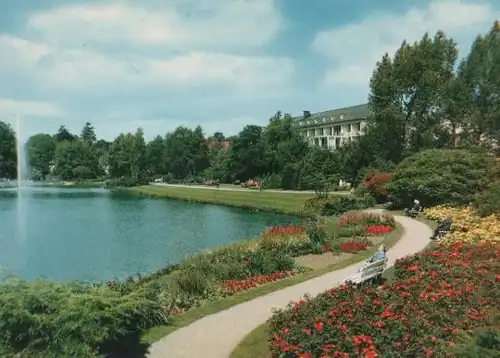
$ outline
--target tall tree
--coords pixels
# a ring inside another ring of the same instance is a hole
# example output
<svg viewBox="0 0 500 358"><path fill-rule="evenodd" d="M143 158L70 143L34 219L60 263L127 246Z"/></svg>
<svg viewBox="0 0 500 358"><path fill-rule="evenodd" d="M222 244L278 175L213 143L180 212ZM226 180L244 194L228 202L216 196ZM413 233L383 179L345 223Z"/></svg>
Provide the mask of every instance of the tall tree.
<svg viewBox="0 0 500 358"><path fill-rule="evenodd" d="M63 180L82 179L87 179L95 177L101 174L101 170L96 152L92 148L82 141L80 140L67 141L65 140L57 144L55 154L55 161L54 174Z"/></svg>
<svg viewBox="0 0 500 358"><path fill-rule="evenodd" d="M26 145L28 164L32 175L32 179L44 179L50 172L54 160L56 148L56 141L53 136L46 134L36 134L29 138Z"/></svg>
<svg viewBox="0 0 500 358"><path fill-rule="evenodd" d="M11 126L4 122L0 121L0 178L6 178L11 179L17 177L17 159L16 140L16 136L14 131Z"/></svg>
<svg viewBox="0 0 500 358"><path fill-rule="evenodd" d="M58 131L54 136L54 137L57 142L68 141L72 141L76 139L78 137L70 133L64 125L61 125L58 130Z"/></svg>
<svg viewBox="0 0 500 358"><path fill-rule="evenodd" d="M166 174L165 166L164 162L165 142L163 138L158 135L151 141L147 145L146 151L145 158L147 165L147 169L150 175L155 175Z"/></svg>
<svg viewBox="0 0 500 358"><path fill-rule="evenodd" d="M194 130L184 127L177 127L172 133L168 133L165 138L165 155L164 159L168 170L175 178L184 178L188 176L198 175L209 166L209 152L207 142L200 127L199 126Z"/></svg>
<svg viewBox="0 0 500 358"><path fill-rule="evenodd" d="M97 137L95 133L95 130L91 123L87 122L86 122L82 130L80 138L85 142L90 144L92 145L96 143L97 139Z"/></svg>
<svg viewBox="0 0 500 358"><path fill-rule="evenodd" d="M110 149L108 158L110 174L114 177L127 177L137 179L143 174L146 167L145 163L146 145L142 129L139 128L135 133L120 134L113 142Z"/></svg>
<svg viewBox="0 0 500 358"><path fill-rule="evenodd" d="M486 140L493 140L500 141L500 25L497 20L487 35L478 36L472 46L470 53L460 64L457 76L457 83L452 94L456 102L456 112L461 114L460 123L462 130L461 137L468 142L477 145Z"/></svg>

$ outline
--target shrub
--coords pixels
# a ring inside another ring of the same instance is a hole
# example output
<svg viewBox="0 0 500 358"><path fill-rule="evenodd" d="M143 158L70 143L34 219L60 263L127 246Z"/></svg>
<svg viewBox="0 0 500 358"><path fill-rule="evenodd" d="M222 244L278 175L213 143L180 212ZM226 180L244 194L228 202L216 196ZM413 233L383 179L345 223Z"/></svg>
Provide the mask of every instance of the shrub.
<svg viewBox="0 0 500 358"><path fill-rule="evenodd" d="M500 214L500 159L497 158L495 163L488 172L487 181L487 187L481 192L477 194L474 199L473 204L477 214L483 217L488 216L494 214Z"/></svg>
<svg viewBox="0 0 500 358"><path fill-rule="evenodd" d="M339 216L349 211L365 209L373 205L373 198L366 197L362 198L342 197L333 201L328 201L324 203L320 211L320 215L325 216Z"/></svg>
<svg viewBox="0 0 500 358"><path fill-rule="evenodd" d="M388 193L387 186L393 174L385 172L371 172L366 175L361 186L366 189L369 194L374 197L377 203L381 203L386 202L388 197Z"/></svg>
<svg viewBox="0 0 500 358"><path fill-rule="evenodd" d="M317 244L321 246L325 244L328 240L328 235L326 230L322 224L317 221L316 221L310 220L312 221L307 222L305 226L305 229L309 238L309 239L313 245Z"/></svg>
<svg viewBox="0 0 500 358"><path fill-rule="evenodd" d="M263 185L263 189L277 189L281 187L282 183L282 179L281 175L277 174L268 174L263 177L262 180Z"/></svg>
<svg viewBox="0 0 500 358"><path fill-rule="evenodd" d="M500 245L488 244L477 246L458 245L444 246L397 261L394 282L379 287L369 286L359 288L349 285L334 288L312 299L308 297L275 313L269 322L269 346L273 357L305 356L310 357L342 357L346 355L367 357L384 356L398 357L453 356L449 351L462 342L462 333L492 324L490 320L491 314L497 311L500 306L500 291L498 287L500 279ZM496 342L491 336L482 344L492 346Z"/></svg>
<svg viewBox="0 0 500 358"><path fill-rule="evenodd" d="M161 305L142 290L126 295L108 288L107 286L88 287L78 284L58 284L40 280L30 283L22 281L0 285L0 328L2 332L0 336L0 351L7 356L40 357L86 357L115 352L122 346L130 348L130 343L139 344L140 333L152 326L166 321Z"/></svg>
<svg viewBox="0 0 500 358"><path fill-rule="evenodd" d="M485 176L491 164L491 158L484 154L471 152L466 150L432 149L420 152L403 160L397 167L388 186L391 199L401 207L410 206L413 199L418 198L424 207L434 206L440 204L468 204L472 200L475 193L485 187Z"/></svg>

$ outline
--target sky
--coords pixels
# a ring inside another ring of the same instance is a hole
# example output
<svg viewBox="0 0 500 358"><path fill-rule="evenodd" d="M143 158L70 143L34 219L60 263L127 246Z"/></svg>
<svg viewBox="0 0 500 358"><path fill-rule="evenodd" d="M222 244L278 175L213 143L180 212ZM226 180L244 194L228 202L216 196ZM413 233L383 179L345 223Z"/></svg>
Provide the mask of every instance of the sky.
<svg viewBox="0 0 500 358"><path fill-rule="evenodd" d="M111 141L120 133L143 129L147 139L169 132L181 125L193 128L199 124L208 136L218 130L226 135L236 134L247 124L265 125L277 110L299 116L304 109L314 112L360 104L367 102L369 79L376 63L385 52L393 53L405 38L411 42L420 39L424 33L442 30L457 41L461 56L465 56L477 34L487 32L495 20L500 18L500 0L433 0L200 0L84 1L58 0L0 0L0 120L16 126L16 113L20 117L22 139L36 133L55 133L61 124L78 134L86 121L93 123L98 136Z"/></svg>

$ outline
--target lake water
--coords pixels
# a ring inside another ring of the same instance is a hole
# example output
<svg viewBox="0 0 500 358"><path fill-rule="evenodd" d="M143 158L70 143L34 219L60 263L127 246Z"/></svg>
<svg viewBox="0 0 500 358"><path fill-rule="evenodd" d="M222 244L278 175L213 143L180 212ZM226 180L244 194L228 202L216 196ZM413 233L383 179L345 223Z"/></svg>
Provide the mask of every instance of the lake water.
<svg viewBox="0 0 500 358"><path fill-rule="evenodd" d="M213 205L191 204L179 201L149 198L103 189L84 189L45 187L29 187L22 190L19 197L17 190L9 189L0 189L0 268L30 281L42 276L58 281L80 280L99 281L126 277L138 273L150 273L169 264L179 263L186 256L239 240L255 237L271 224L296 223L300 220L292 217L261 212L251 212Z"/></svg>

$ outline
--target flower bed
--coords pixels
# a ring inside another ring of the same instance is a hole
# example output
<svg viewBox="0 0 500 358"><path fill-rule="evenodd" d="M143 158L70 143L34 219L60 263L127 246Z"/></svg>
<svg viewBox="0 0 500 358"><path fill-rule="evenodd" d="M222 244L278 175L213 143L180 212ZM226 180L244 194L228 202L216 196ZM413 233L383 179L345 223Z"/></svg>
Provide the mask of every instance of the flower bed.
<svg viewBox="0 0 500 358"><path fill-rule="evenodd" d="M459 244L440 246L436 249L397 261L394 282L380 287L366 287L358 289L348 284L326 292L313 299L307 298L289 305L286 310L277 311L269 322L269 346L273 357L374 357L387 354L392 357L435 357L451 356L450 350L462 343L463 333L476 328L493 324L490 317L500 306L500 244L487 243L478 246Z"/></svg>
<svg viewBox="0 0 500 358"><path fill-rule="evenodd" d="M291 225L281 226L279 225L270 227L265 230L261 235L262 238L281 236L279 237L288 236L302 236L306 233L304 228L302 225L298 225L290 224Z"/></svg>
<svg viewBox="0 0 500 358"><path fill-rule="evenodd" d="M393 229L391 226L387 225L371 225L366 227L366 232L368 235L372 235L377 236L383 235L391 233Z"/></svg>
<svg viewBox="0 0 500 358"><path fill-rule="evenodd" d="M393 215L384 214L378 215L379 214L359 213L350 213L340 216L338 222L338 226L341 227L348 226L365 225L384 225L391 226L393 229L396 225Z"/></svg>
<svg viewBox="0 0 500 358"><path fill-rule="evenodd" d="M295 271L283 271L279 272L276 272L272 274L264 275L253 276L243 280L230 280L223 283L227 291L231 293L234 293L247 290L251 288L257 287L264 284L295 275Z"/></svg>
<svg viewBox="0 0 500 358"><path fill-rule="evenodd" d="M340 244L339 245L339 249L341 252L352 253L353 253L366 250L369 245L369 243L365 240L354 240L350 241L347 241Z"/></svg>
<svg viewBox="0 0 500 358"><path fill-rule="evenodd" d="M500 242L500 216L494 215L482 218L476 215L471 207L460 208L444 206L439 206L428 209L424 212L429 219L436 220L442 220L449 216L453 219L452 231L443 238L443 242L447 242L451 243L458 242Z"/></svg>

